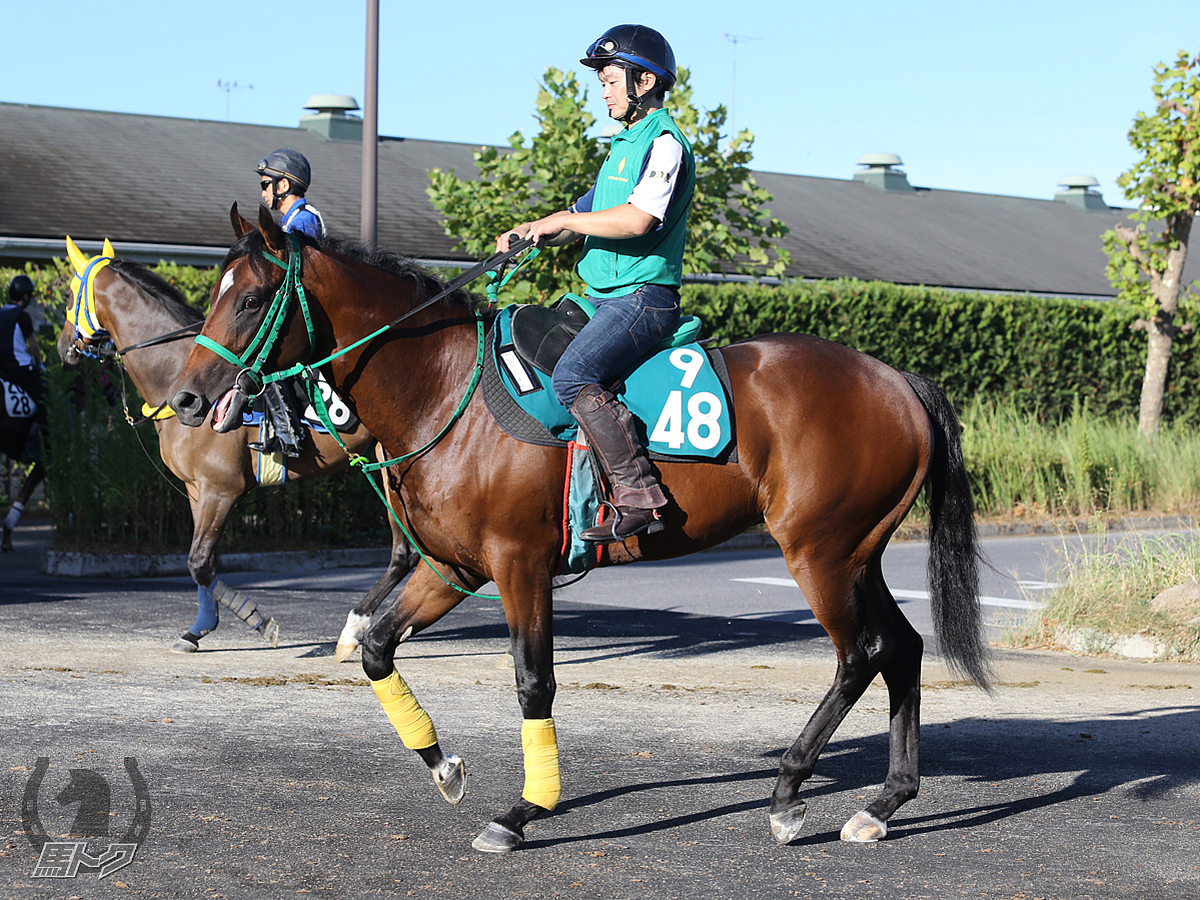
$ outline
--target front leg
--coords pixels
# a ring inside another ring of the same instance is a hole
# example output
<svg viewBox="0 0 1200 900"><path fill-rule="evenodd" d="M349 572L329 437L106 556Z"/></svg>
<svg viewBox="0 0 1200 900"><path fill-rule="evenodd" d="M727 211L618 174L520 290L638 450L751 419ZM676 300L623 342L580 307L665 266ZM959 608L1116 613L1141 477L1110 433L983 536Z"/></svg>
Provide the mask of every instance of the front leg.
<svg viewBox="0 0 1200 900"><path fill-rule="evenodd" d="M522 734L525 780L521 799L508 811L491 822L472 844L474 849L492 853L506 853L517 849L524 840L524 826L537 817L556 808L562 793L559 753L552 709L556 688L553 665L552 588L548 570L537 570L525 562L524 566L496 579L503 599L510 631L518 694L523 716Z"/></svg>
<svg viewBox="0 0 1200 900"><path fill-rule="evenodd" d="M362 638L362 665L385 713L406 747L416 752L429 768L436 786L449 803L458 804L465 795L465 765L460 757L443 754L434 724L394 665L394 655L397 647L413 635L433 624L460 602L466 595L443 582L429 566L422 564L416 570L393 606L367 629ZM469 587L473 590L479 583L473 582Z"/></svg>

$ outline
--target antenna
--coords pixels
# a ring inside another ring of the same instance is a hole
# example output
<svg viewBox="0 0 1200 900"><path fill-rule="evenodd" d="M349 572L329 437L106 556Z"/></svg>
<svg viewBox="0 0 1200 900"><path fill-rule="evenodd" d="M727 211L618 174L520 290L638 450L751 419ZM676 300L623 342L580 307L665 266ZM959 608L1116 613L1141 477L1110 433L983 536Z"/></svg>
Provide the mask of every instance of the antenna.
<svg viewBox="0 0 1200 900"><path fill-rule="evenodd" d="M254 85L240 85L235 81L231 82L218 79L216 85L217 89L224 91L226 94L226 120L230 121L230 93L239 90L253 90Z"/></svg>
<svg viewBox="0 0 1200 900"><path fill-rule="evenodd" d="M757 40L761 40L761 38L749 36L731 34L723 31L723 38L733 44L732 81L730 111L730 132L731 140L736 134L736 83L737 49L738 43Z"/></svg>

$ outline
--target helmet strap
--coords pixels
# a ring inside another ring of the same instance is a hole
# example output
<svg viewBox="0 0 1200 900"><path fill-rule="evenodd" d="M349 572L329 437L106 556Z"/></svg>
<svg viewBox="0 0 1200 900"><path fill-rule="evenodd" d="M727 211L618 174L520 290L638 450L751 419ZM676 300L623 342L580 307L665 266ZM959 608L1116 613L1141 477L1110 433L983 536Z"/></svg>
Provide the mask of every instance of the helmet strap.
<svg viewBox="0 0 1200 900"><path fill-rule="evenodd" d="M644 96L637 95L636 86L635 68L628 66L624 67L626 79L627 101L627 109L619 120L627 124L631 123L641 106Z"/></svg>

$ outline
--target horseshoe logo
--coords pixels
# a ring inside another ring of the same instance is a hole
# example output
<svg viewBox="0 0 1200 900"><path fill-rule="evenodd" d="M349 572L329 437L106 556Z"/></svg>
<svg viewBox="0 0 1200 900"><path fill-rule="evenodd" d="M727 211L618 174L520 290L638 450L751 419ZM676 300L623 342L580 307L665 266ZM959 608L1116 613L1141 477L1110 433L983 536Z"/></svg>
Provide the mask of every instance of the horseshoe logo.
<svg viewBox="0 0 1200 900"><path fill-rule="evenodd" d="M124 757L124 765L134 791L135 803L131 824L119 843L109 846L109 852L99 857L91 857L86 852L86 841L75 841L65 845L76 849L77 860L69 873L73 875L81 866L99 871L101 878L132 861L132 849L144 842L149 832L152 811L147 783L140 772L135 757ZM71 781L54 799L63 807L76 801L80 804L69 836L75 838L107 837L110 793L107 782L95 771L83 769L70 769ZM55 844L45 830L38 809L38 798L44 777L50 766L49 757L39 757L23 793L21 812L22 828L31 845L43 855L47 844ZM118 856L112 852L121 846L126 852Z"/></svg>

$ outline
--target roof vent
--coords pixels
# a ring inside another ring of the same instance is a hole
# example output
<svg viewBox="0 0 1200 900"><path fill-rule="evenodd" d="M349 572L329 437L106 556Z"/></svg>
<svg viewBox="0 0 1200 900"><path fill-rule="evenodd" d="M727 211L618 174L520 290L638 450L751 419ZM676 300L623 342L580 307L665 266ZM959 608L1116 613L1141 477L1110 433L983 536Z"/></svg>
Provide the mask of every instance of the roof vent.
<svg viewBox="0 0 1200 900"><path fill-rule="evenodd" d="M1109 207L1105 202L1100 193L1090 189L1100 184L1095 177L1086 175L1069 175L1060 179L1058 184L1067 189L1055 194L1054 199L1080 209L1109 211Z"/></svg>
<svg viewBox="0 0 1200 900"><path fill-rule="evenodd" d="M310 97L304 108L314 110L315 114L301 117L299 126L329 140L362 141L362 119L357 116L347 115L348 111L360 109L357 103L351 96L334 94L320 94Z"/></svg>
<svg viewBox="0 0 1200 900"><path fill-rule="evenodd" d="M916 190L909 184L906 174L893 168L903 164L899 156L889 153L867 153L861 157L857 164L868 167L864 170L854 173L853 180L864 183L881 190L889 191L912 192Z"/></svg>

